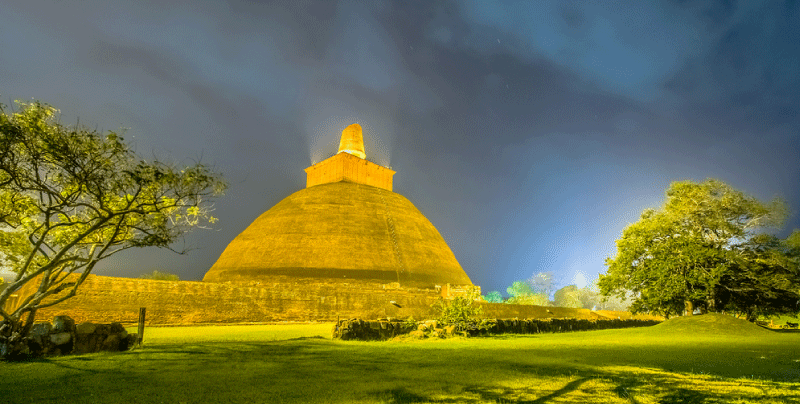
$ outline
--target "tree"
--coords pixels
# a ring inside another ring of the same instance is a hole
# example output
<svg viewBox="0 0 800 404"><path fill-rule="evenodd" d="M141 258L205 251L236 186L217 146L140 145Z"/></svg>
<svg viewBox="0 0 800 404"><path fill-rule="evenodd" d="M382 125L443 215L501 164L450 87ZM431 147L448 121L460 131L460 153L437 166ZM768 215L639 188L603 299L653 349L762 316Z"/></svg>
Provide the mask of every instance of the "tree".
<svg viewBox="0 0 800 404"><path fill-rule="evenodd" d="M548 299L550 299L556 289L556 284L552 272L539 272L526 281L530 286L534 294L540 294L544 295Z"/></svg>
<svg viewBox="0 0 800 404"><path fill-rule="evenodd" d="M581 289L578 289L576 285L568 285L556 291L554 295L554 305L558 307L573 308L582 308L583 304L581 300Z"/></svg>
<svg viewBox="0 0 800 404"><path fill-rule="evenodd" d="M549 300L547 296L543 294L534 292L529 282L516 281L506 290L510 297L505 303L514 304L521 304L545 306L549 305Z"/></svg>
<svg viewBox="0 0 800 404"><path fill-rule="evenodd" d="M511 286L507 288L507 294L511 297L515 297L531 295L534 294L530 286L527 282L519 281L514 281Z"/></svg>
<svg viewBox="0 0 800 404"><path fill-rule="evenodd" d="M584 308L595 310L628 311L629 311L633 301L632 297L629 295L624 297L614 296L604 296L596 290L585 288L580 290L581 294L580 297Z"/></svg>
<svg viewBox="0 0 800 404"><path fill-rule="evenodd" d="M0 260L16 274L0 295L0 347L5 346L5 352L13 352L30 330L37 310L57 304L73 296L98 262L124 250L145 247L167 248L187 231L215 221L208 198L222 194L226 185L219 175L200 163L180 168L157 161L148 162L137 157L120 136L113 132L103 136L94 131L77 126L70 128L60 125L55 119L58 110L38 102L27 104L18 102L20 111L8 115L0 104ZM38 285L34 293L24 298L12 312L1 309L10 296L31 281Z"/></svg>
<svg viewBox="0 0 800 404"><path fill-rule="evenodd" d="M179 276L174 274L159 271L155 270L151 273L141 275L141 278L155 280L175 281L179 281Z"/></svg>
<svg viewBox="0 0 800 404"><path fill-rule="evenodd" d="M555 283L551 272L540 272L525 281L516 281L506 290L510 297L506 302L512 304L522 304L546 306L551 306L550 297L555 288Z"/></svg>
<svg viewBox="0 0 800 404"><path fill-rule="evenodd" d="M754 258L746 253L758 229L780 226L786 215L787 208L784 202L777 198L769 203L763 203L717 180L709 179L699 184L689 181L673 182L666 193L666 203L658 210L648 209L643 212L639 221L626 227L617 243L617 252L614 258L606 259L607 273L599 278L600 292L607 296L613 295L623 298L629 293L633 294L632 312L651 312L669 315L684 312L690 315L698 306L710 311L718 311L722 304L739 306L747 303L754 295L737 300L718 295L724 291L741 286L743 269L750 268L752 277L762 278L766 272L763 266L753 266ZM787 265L785 272L796 273L797 266L788 259L781 262ZM796 280L788 280L779 287L797 290Z"/></svg>
<svg viewBox="0 0 800 404"><path fill-rule="evenodd" d="M600 292L599 286L597 284L598 280L596 279L587 286L576 291L577 296L581 303L581 307L586 309L597 310L628 311L632 302L629 296L622 298L614 296L603 296Z"/></svg>
<svg viewBox="0 0 800 404"><path fill-rule="evenodd" d="M763 234L755 236L738 247L739 253L731 263L731 270L722 276L714 291L717 307L745 314L748 320L755 321L758 316L768 316L797 313L800 302L800 251L794 246L800 238L800 231L795 230L789 238L783 240L771 235Z"/></svg>
<svg viewBox="0 0 800 404"><path fill-rule="evenodd" d="M489 292L485 297L484 295L484 300L491 303L501 303L503 302L503 298L500 292L498 291L491 291L493 292Z"/></svg>

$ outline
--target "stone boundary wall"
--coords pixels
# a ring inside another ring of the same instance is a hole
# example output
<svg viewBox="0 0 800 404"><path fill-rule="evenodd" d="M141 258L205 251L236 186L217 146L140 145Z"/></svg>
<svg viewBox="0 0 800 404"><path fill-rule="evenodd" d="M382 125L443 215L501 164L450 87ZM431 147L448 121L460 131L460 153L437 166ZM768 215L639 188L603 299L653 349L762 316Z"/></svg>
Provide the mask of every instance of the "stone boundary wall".
<svg viewBox="0 0 800 404"><path fill-rule="evenodd" d="M607 320L612 319L629 320L633 319L640 320L652 320L663 321L664 317L645 314L638 314L634 315L629 312L610 311L606 310L593 311L589 309L568 308L558 307L527 305L517 305L513 304L480 302L482 310L481 318L490 319L507 319L511 318L528 319L565 318L569 318L591 320Z"/></svg>
<svg viewBox="0 0 800 404"><path fill-rule="evenodd" d="M399 320L373 320L349 319L337 321L332 330L332 336L334 339L367 341L374 340L387 340L397 336L408 334L418 329L417 322L411 322Z"/></svg>
<svg viewBox="0 0 800 404"><path fill-rule="evenodd" d="M75 321L68 316L56 316L52 322L41 322L34 324L27 337L15 342L10 342L0 335L0 357L6 357L8 352L13 352L21 357L13 357L10 359L23 359L27 357L56 356L70 354L81 354L105 351L115 352L128 350L137 341L137 334L128 334L124 327L120 323L104 324L83 323L76 325Z"/></svg>
<svg viewBox="0 0 800 404"><path fill-rule="evenodd" d="M495 321L495 326L486 331L490 334L527 334L550 333L580 331L642 327L657 325L662 321L655 320L627 319L590 320L567 318L553 318L551 319L526 319L522 320L516 319L499 319Z"/></svg>
<svg viewBox="0 0 800 404"><path fill-rule="evenodd" d="M568 318L548 318L544 319L488 319L494 325L486 330L471 330L464 335L473 335L526 334L551 333L596 330L652 326L661 323L657 320L621 319L592 320ZM358 319L340 320L333 328L332 335L334 339L367 341L376 340L387 340L398 336L407 334L415 338L436 337L443 337L455 334L454 326L440 328L436 321L412 322L397 320L379 320L375 321Z"/></svg>
<svg viewBox="0 0 800 404"><path fill-rule="evenodd" d="M405 289L396 284L377 284L353 281L347 284L326 284L314 279L281 279L277 282L244 284L188 281L169 281L89 275L74 297L56 306L42 309L37 312L37 318L52 318L59 315L68 315L77 322L137 324L140 307L147 307L146 325L180 325L218 323L258 323L296 321L334 322L341 318L359 318L371 320L384 318L421 319L437 317L430 306L437 301L443 291L432 289ZM662 319L654 316L634 316L625 312L592 311L580 309L480 302L484 318L571 318L592 320L616 318L625 319ZM30 282L17 293L16 303L35 291L38 282ZM16 302L9 301L6 308L9 312Z"/></svg>
<svg viewBox="0 0 800 404"><path fill-rule="evenodd" d="M313 280L282 283L249 285L187 281L166 281L89 275L74 297L55 306L38 310L36 318L51 318L58 315L68 315L78 322L137 324L140 307L147 307L146 325L180 325L185 324L308 321L334 322L339 318L425 318L430 317L430 307L440 295L436 290L404 289L387 285L361 283L341 284L317 283ZM35 291L39 283L31 282L16 293L23 297Z"/></svg>

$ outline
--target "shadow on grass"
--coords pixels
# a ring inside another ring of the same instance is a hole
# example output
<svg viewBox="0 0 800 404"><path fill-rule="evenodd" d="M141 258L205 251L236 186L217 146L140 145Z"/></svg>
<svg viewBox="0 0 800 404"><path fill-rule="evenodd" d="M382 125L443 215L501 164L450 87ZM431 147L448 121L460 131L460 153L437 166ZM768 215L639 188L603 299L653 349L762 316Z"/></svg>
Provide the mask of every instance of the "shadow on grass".
<svg viewBox="0 0 800 404"><path fill-rule="evenodd" d="M638 404L638 401L632 396L632 392L644 384L640 380L634 379L623 378L621 379L615 380L616 386L612 390L617 396L621 398L626 399L632 404Z"/></svg>
<svg viewBox="0 0 800 404"><path fill-rule="evenodd" d="M707 400L713 398L719 401L720 397L712 396L699 391L680 388L675 388L667 395L661 398L661 402L666 403L696 404L702 404L708 402ZM735 400L736 396L728 398L731 400ZM727 402L727 399L723 402Z"/></svg>
<svg viewBox="0 0 800 404"><path fill-rule="evenodd" d="M794 386L784 386L756 380L751 381L715 379L698 375L694 380L683 375L654 370L639 369L617 370L591 369L580 366L527 366L521 367L511 364L487 363L483 366L495 369L505 367L507 371L521 373L505 380L501 377L486 377L481 384L459 388L457 380L452 380L444 390L461 391L451 394L440 392L428 394L433 389L421 387L412 379L397 379L396 384L415 387L400 387L373 392L372 397L391 404L412 403L470 403L487 402L517 404L541 404L559 402L573 402L578 403L591 402L599 398L616 396L633 404L648 402L692 404L710 402L732 402L757 403L770 398L778 402L800 402L800 394ZM525 380L527 375L535 385L525 385L518 380ZM519 387L508 384L509 380L516 380Z"/></svg>
<svg viewBox="0 0 800 404"><path fill-rule="evenodd" d="M581 385L592 378L587 377L581 377L569 382L560 388L546 395L530 400L514 400L511 398L522 394L530 394L531 392L524 389L502 389L499 394L496 388L487 388L482 386L478 387L475 386L465 389L465 391L478 394L480 397L480 401L485 401L489 400L493 402L524 404L541 404L550 402L579 389Z"/></svg>
<svg viewBox="0 0 800 404"><path fill-rule="evenodd" d="M96 360L92 357L84 356L57 356L53 357L33 358L16 362L9 362L12 363L28 363L47 364L66 369L74 370L88 374L97 374L103 372L100 370L94 369L87 367L71 366L70 362L77 362L87 364Z"/></svg>
<svg viewBox="0 0 800 404"><path fill-rule="evenodd" d="M427 403L432 401L430 398L410 392L405 388L395 388L375 394L380 398L386 400L388 404L413 403Z"/></svg>
<svg viewBox="0 0 800 404"><path fill-rule="evenodd" d="M329 338L317 335L318 336L304 337L299 337L286 339L283 341L295 341L316 340L329 340Z"/></svg>

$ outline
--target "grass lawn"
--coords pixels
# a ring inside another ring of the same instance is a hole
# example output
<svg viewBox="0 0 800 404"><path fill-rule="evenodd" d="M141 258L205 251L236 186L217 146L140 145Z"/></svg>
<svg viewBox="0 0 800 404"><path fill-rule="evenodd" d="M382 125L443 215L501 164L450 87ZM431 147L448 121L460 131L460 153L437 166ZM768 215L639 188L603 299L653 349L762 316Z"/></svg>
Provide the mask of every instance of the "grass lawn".
<svg viewBox="0 0 800 404"><path fill-rule="evenodd" d="M800 333L781 333L764 330L741 320L716 315L674 319L655 327L554 334L461 339L372 342L342 342L329 339L331 324L182 327L146 328L144 347L127 352L58 357L23 363L0 363L0 403L457 403L800 403Z"/></svg>

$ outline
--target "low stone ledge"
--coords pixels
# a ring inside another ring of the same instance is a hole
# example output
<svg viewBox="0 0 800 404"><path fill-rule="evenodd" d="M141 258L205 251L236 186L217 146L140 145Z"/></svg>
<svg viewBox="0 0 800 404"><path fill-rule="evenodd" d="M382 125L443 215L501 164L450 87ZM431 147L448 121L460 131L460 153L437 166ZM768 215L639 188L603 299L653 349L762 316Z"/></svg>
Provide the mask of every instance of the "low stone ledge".
<svg viewBox="0 0 800 404"><path fill-rule="evenodd" d="M105 351L113 352L128 350L136 342L137 334L129 334L120 323L104 324L83 323L76 326L74 321L69 316L56 316L52 323L35 323L28 336L21 339L12 347L8 346L9 342L0 337L0 351L7 352L16 351L23 357L35 357L54 356L70 354L81 354Z"/></svg>
<svg viewBox="0 0 800 404"><path fill-rule="evenodd" d="M367 341L372 340L387 340L399 335L407 334L417 329L417 323L413 322L394 319L376 320L349 319L347 320L341 320L333 326L332 334L334 339Z"/></svg>

